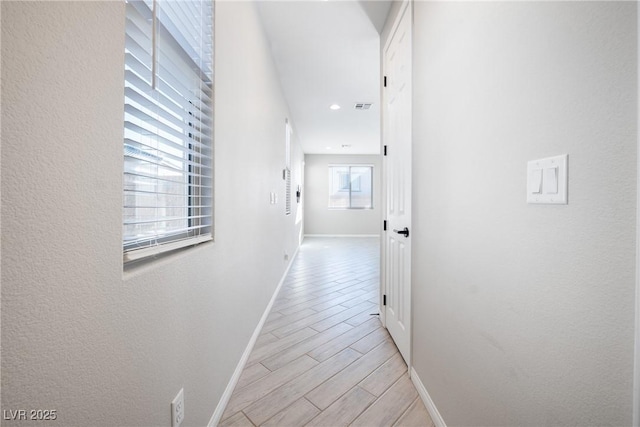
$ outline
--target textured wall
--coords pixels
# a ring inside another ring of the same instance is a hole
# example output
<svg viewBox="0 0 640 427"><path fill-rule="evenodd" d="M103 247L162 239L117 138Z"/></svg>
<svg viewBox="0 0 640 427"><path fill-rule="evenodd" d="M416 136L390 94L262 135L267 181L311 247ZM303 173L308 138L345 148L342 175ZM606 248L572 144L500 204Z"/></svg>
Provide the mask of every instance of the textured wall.
<svg viewBox="0 0 640 427"><path fill-rule="evenodd" d="M306 154L305 159L305 234L352 235L358 234L371 235L379 235L381 228L381 210L382 205L380 196L381 180L381 161L379 155L322 155ZM328 209L329 192L328 169L329 164L353 164L374 165L373 188L373 209Z"/></svg>
<svg viewBox="0 0 640 427"><path fill-rule="evenodd" d="M413 241L414 367L448 425L625 425L631 424L634 317L637 145L637 42L636 3L628 2L415 2L414 75ZM565 206L526 205L526 161L565 153L569 153L569 204Z"/></svg>
<svg viewBox="0 0 640 427"><path fill-rule="evenodd" d="M124 2L41 2L2 2L2 410L55 409L58 413L57 425L170 425L170 402L180 388L184 387L186 415L184 426L207 424L230 377L285 268L284 253L292 254L297 246L301 224L295 224L298 205L290 218L284 215L284 183L280 175L284 164L284 118L288 115L271 56L252 3L218 3L216 23L215 242L177 253L123 275L121 243ZM294 144L296 179L300 180L301 151ZM269 205L270 191L278 191L280 204Z"/></svg>

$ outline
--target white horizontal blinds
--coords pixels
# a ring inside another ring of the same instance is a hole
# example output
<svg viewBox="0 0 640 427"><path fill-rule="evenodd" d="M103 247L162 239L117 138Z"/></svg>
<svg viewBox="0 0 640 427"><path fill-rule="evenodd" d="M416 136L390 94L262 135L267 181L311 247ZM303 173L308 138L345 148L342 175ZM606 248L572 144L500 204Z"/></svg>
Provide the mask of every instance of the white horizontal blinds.
<svg viewBox="0 0 640 427"><path fill-rule="evenodd" d="M291 213L291 172L289 168L285 168L285 215L290 215Z"/></svg>
<svg viewBox="0 0 640 427"><path fill-rule="evenodd" d="M212 151L213 9L211 1L177 0L143 0L128 2L126 8L124 153L124 187L123 242L126 261L210 239L212 222Z"/></svg>
<svg viewBox="0 0 640 427"><path fill-rule="evenodd" d="M288 122L288 119L285 119L285 215L291 215L291 128Z"/></svg>

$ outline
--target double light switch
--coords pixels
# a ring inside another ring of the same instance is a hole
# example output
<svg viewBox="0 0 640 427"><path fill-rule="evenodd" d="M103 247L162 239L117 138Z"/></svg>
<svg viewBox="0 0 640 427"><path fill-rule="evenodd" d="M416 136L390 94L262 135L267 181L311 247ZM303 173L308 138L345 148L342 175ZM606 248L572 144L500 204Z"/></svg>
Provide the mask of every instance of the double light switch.
<svg viewBox="0 0 640 427"><path fill-rule="evenodd" d="M567 181L568 176L567 172L568 154L559 156L536 160L528 162L527 169L527 203L534 204L567 204Z"/></svg>

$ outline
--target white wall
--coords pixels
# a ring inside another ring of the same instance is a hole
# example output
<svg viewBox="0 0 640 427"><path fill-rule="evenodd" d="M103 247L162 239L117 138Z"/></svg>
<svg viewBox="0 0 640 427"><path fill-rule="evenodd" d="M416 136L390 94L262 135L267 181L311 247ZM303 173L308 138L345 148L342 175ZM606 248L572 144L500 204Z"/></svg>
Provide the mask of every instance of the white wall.
<svg viewBox="0 0 640 427"><path fill-rule="evenodd" d="M637 135L638 151L636 157L637 161L636 178L637 191L636 208L636 322L635 327L636 331L635 344L634 386L633 409L633 427L640 427L640 111L636 110L637 128L638 130ZM636 50L637 54L637 70L640 70L640 8L637 8L636 14L637 20L636 32L637 34L637 46ZM636 91L637 95L636 105L640 105L640 71L637 76L638 86Z"/></svg>
<svg viewBox="0 0 640 427"><path fill-rule="evenodd" d="M305 219L304 234L309 235L323 234L328 235L378 235L382 227L380 190L381 182L381 161L379 155L327 155L305 154L305 192L304 196L305 212ZM353 164L374 165L373 176L373 209L328 209L329 191L329 183L328 168L329 164Z"/></svg>
<svg viewBox="0 0 640 427"><path fill-rule="evenodd" d="M637 39L636 4L632 2L420 2L414 2L414 15L413 276L414 314L413 357L416 371L447 425L630 425L632 416L637 160ZM569 204L565 206L526 205L526 161L565 153L569 153Z"/></svg>
<svg viewBox="0 0 640 427"><path fill-rule="evenodd" d="M216 7L215 242L173 254L141 269L123 273L121 231L122 210L123 60L125 9L124 2L2 2L2 409L57 409L59 425L170 425L170 401L184 387L186 415L184 426L207 424L286 266L283 255L295 253L302 224L295 224L298 205L290 217L284 216L284 119L288 114L268 47L252 2L219 2ZM294 144L294 161L299 181L302 153ZM280 203L269 205L269 191L278 191Z"/></svg>

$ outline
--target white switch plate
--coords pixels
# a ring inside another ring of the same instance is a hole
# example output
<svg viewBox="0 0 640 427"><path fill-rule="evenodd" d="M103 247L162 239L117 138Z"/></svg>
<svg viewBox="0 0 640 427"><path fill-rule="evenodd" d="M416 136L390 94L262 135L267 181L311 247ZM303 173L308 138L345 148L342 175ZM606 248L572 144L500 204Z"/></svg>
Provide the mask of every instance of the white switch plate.
<svg viewBox="0 0 640 427"><path fill-rule="evenodd" d="M172 423L171 421L172 427L179 427L183 420L185 415L184 410L184 393L182 388L177 395L173 400L171 404Z"/></svg>
<svg viewBox="0 0 640 427"><path fill-rule="evenodd" d="M568 204L568 154L536 160L529 161L527 165L527 203L532 204ZM555 176L557 182L550 182L551 176ZM554 191L557 184L557 192ZM553 168L557 170L552 172ZM542 182L538 182L541 178Z"/></svg>

